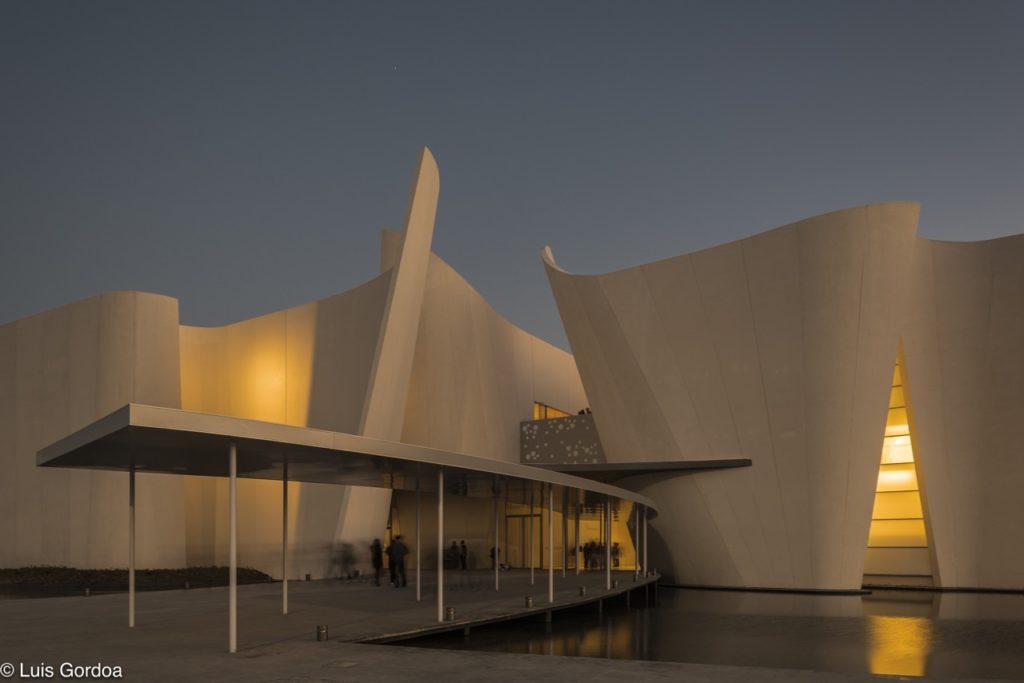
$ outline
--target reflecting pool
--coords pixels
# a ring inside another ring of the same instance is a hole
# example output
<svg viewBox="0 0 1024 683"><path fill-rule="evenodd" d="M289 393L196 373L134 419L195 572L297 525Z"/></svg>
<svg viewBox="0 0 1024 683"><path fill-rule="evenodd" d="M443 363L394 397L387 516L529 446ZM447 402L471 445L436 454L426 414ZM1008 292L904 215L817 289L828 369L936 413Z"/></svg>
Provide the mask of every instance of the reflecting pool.
<svg viewBox="0 0 1024 683"><path fill-rule="evenodd" d="M623 604L606 606L602 615L593 607L555 613L553 624L517 621L473 629L470 635L443 635L406 642L402 645L507 652L791 668L841 672L917 676L1024 678L1024 596L1013 594L939 593L908 591L878 591L862 596L804 595L661 588L657 604L627 608Z"/></svg>

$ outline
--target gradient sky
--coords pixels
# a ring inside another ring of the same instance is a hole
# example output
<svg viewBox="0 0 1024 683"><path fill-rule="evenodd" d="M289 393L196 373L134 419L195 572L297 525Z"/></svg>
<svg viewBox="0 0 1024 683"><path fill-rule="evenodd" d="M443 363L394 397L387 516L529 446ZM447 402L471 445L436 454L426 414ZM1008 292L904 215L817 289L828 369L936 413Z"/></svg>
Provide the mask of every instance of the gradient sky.
<svg viewBox="0 0 1024 683"><path fill-rule="evenodd" d="M0 324L106 290L137 289L178 296L185 324L222 324L326 296L359 284L378 272L380 228L401 226L417 149L428 144L441 168L442 188L434 248L511 321L564 347L565 338L538 254L546 243L571 272L605 272L729 241L818 213L876 201L910 199L923 202L921 235L969 241L1024 232L1024 2L526 2L5 2L0 5Z"/></svg>

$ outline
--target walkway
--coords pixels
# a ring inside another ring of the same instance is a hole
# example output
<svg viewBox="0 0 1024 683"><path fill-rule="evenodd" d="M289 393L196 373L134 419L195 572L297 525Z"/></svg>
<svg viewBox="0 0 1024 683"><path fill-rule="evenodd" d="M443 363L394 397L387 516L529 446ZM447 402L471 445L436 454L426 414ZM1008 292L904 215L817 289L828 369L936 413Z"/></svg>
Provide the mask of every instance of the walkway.
<svg viewBox="0 0 1024 683"><path fill-rule="evenodd" d="M421 679L424 674L445 681L560 681L587 680L597 683L639 676L648 681L827 681L838 683L879 679L806 671L452 651L357 644L350 641L436 626L436 612L430 589L424 591L423 601L417 604L413 587L398 589L364 582L316 581L290 584L291 614L280 615L280 584L239 586L239 653L227 654L226 588L138 593L137 627L129 630L125 623L126 595L0 601L0 662L59 665L63 662L116 665L124 668L124 680L153 682L191 680L230 681L404 681ZM493 591L493 573L456 571L444 590L460 619L489 619L524 613L523 598L529 591L528 571L502 573L502 592ZM579 582L587 584L589 597L602 594L604 575L598 572L562 579L558 571L555 578L559 605L578 599ZM547 574L538 571L532 592L536 607L545 607ZM316 624L329 624L331 641L322 644L315 641ZM621 588L633 585L631 573L616 573Z"/></svg>
<svg viewBox="0 0 1024 683"><path fill-rule="evenodd" d="M0 643L37 656L55 652L54 642L81 652L110 644L114 653L125 647L164 656L170 654L169 643L195 651L223 651L227 640L226 587L137 593L136 628L126 626L126 599L124 594L0 601ZM423 601L416 602L413 581L405 588L375 587L371 580L289 582L289 615L281 615L280 583L238 586L239 651L286 640L315 639L317 625L328 625L331 640L360 641L420 631L429 632L443 625L436 621L435 574L424 571ZM534 610L541 614L547 609L547 571L536 571L534 586L530 587L528 570L501 573L501 591L494 591L492 571L446 571L445 593L447 605L456 609L456 625L525 615L524 597L533 594ZM587 572L578 577L571 572L564 580L556 571L556 608L606 595L604 572ZM613 595L635 586L631 572L614 572L620 586ZM107 633L106 643L97 643L96 632ZM587 586L587 598L579 598L579 585Z"/></svg>

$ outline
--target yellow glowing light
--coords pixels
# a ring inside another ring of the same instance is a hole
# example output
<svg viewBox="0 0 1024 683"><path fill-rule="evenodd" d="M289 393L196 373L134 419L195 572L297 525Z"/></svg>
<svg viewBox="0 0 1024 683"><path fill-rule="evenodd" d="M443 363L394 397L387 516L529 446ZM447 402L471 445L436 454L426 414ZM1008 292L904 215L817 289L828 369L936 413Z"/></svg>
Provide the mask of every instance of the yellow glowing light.
<svg viewBox="0 0 1024 683"><path fill-rule="evenodd" d="M894 471L880 471L878 479L878 488L914 484L916 478L911 470L896 470Z"/></svg>
<svg viewBox="0 0 1024 683"><path fill-rule="evenodd" d="M910 463L914 461L913 451L911 441L908 435L886 437L883 442L882 460L882 464Z"/></svg>
<svg viewBox="0 0 1024 683"><path fill-rule="evenodd" d="M927 548L928 542L920 494L907 409L905 405L900 369L897 365L891 392L874 503L867 547L872 550L871 573L899 577L909 570L903 559L908 549ZM920 676L924 665L908 652L896 653L888 642L890 636L900 632L910 638L916 638L920 635L915 624L901 621L891 622L882 621L876 634L886 641L885 647L878 647L872 654L872 672ZM916 577L924 576L912 573Z"/></svg>
<svg viewBox="0 0 1024 683"><path fill-rule="evenodd" d="M874 674L905 676L924 676L927 672L926 663L932 647L933 636L931 623L928 618L896 616L869 616L869 671Z"/></svg>

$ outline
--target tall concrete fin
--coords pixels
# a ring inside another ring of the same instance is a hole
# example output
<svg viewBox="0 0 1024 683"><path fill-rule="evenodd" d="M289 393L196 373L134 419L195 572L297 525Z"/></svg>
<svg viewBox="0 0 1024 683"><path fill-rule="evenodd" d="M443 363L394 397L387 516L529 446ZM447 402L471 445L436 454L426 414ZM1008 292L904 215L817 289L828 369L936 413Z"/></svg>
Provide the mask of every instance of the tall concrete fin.
<svg viewBox="0 0 1024 683"><path fill-rule="evenodd" d="M405 224L396 254L393 249L389 287L358 429L358 434L393 441L401 440L409 384L411 376L428 270L439 191L439 172L431 151L423 147L414 175ZM362 487L345 487L341 513L334 538L344 544L376 537L384 526L391 503L391 490Z"/></svg>
<svg viewBox="0 0 1024 683"><path fill-rule="evenodd" d="M362 435L395 441L400 440L425 288L439 193L439 172L433 156L425 146L420 156L413 182L405 225L397 258L392 269L390 286L365 400L359 431Z"/></svg>

